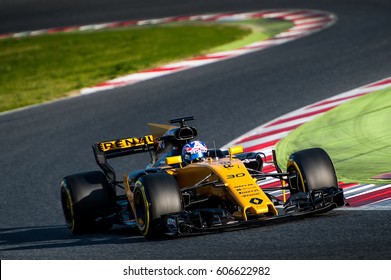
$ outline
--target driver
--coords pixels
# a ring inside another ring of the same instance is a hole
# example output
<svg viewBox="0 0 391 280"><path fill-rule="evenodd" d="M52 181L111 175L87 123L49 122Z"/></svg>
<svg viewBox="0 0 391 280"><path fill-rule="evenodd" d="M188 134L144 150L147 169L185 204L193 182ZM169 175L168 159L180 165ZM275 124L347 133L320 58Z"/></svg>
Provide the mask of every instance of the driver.
<svg viewBox="0 0 391 280"><path fill-rule="evenodd" d="M194 140L184 145L182 149L182 157L183 161L187 164L198 161L200 161L207 156L207 146L202 141Z"/></svg>

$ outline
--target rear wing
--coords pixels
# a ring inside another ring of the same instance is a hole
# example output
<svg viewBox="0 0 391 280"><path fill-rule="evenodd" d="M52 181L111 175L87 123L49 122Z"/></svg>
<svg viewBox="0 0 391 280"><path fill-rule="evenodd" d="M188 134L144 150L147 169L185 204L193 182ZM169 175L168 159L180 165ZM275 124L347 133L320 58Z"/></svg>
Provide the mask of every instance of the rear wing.
<svg viewBox="0 0 391 280"><path fill-rule="evenodd" d="M100 142L94 144L96 153L105 155L106 158L111 158L123 156L131 154L135 154L155 150L156 144L154 137L151 135L147 135L147 136L139 138L134 137Z"/></svg>
<svg viewBox="0 0 391 280"><path fill-rule="evenodd" d="M114 169L108 164L107 159L119 157L146 152L151 152L156 151L157 143L153 135L149 135L139 138L135 137L120 139L112 140L101 142L94 143L92 147L96 161L107 177L112 181L116 181Z"/></svg>

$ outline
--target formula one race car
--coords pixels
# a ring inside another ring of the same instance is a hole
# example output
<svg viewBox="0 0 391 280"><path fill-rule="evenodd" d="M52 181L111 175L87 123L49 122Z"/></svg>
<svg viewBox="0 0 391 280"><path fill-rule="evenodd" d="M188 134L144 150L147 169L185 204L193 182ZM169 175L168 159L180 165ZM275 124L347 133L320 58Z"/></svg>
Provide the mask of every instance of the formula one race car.
<svg viewBox="0 0 391 280"><path fill-rule="evenodd" d="M232 147L227 150L207 149L203 142L196 140L197 130L185 123L195 118L193 116L170 120L171 125L157 124L149 124L152 133L144 137L112 140L93 144L93 149L97 164L103 170L82 173L66 176L61 182L61 199L64 216L69 228L74 234L108 229L117 224L137 227L145 237L150 238L167 235L176 236L198 234L261 225L275 221L286 220L329 211L345 204L342 189L338 188L338 184L333 164L326 152L320 148L315 148L299 151L292 154L289 159L286 172L282 172L276 161L273 151L273 162L278 172L266 173L262 172L266 157L263 153L244 152L240 146ZM124 176L120 181L107 159L148 152L152 162L144 169L135 171ZM281 180L281 189L289 193L289 197L283 201L277 199L258 186L257 182L272 177Z"/></svg>

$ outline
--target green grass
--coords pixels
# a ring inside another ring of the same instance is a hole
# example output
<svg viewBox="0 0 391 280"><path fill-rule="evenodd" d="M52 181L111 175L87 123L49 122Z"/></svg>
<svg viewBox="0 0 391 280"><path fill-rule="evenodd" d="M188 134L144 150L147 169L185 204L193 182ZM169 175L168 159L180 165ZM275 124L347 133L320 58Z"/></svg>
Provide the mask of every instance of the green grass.
<svg viewBox="0 0 391 280"><path fill-rule="evenodd" d="M0 40L0 111L4 111L51 100L74 94L81 88L91 86L119 76L158 66L167 63L207 53L219 46L223 46L253 36L254 30L247 27L224 24L186 24L182 25L166 25L85 32L60 33L26 38ZM265 30L274 30L279 33L284 30L285 24L281 27L279 22L272 22L265 25Z"/></svg>
<svg viewBox="0 0 391 280"><path fill-rule="evenodd" d="M369 94L339 106L323 115L318 117L312 121L301 126L292 132L277 145L278 161L282 166L292 152L306 148L315 147L322 147L328 152L334 163L339 180L346 182L371 183L378 184L390 183L391 181L379 180L370 179L374 176L383 173L391 172L391 122L389 118L391 115L391 89L387 89Z"/></svg>
<svg viewBox="0 0 391 280"><path fill-rule="evenodd" d="M252 32L248 34L239 40L234 41L217 47L210 50L213 52L225 51L234 49L242 47L250 44L256 42L268 39L282 32L283 31L287 30L293 26L292 22L288 21L284 21L268 19L250 19L252 20L239 21L225 24L230 25L241 25L248 28L251 28Z"/></svg>
<svg viewBox="0 0 391 280"><path fill-rule="evenodd" d="M0 41L0 107L2 111L61 97L67 93L91 85L125 74L130 73L171 61L199 54L213 47L241 38L251 31L233 27L217 26L190 26L182 27L171 27L136 28L84 33L62 33L45 36L24 38L16 40L10 39Z"/></svg>

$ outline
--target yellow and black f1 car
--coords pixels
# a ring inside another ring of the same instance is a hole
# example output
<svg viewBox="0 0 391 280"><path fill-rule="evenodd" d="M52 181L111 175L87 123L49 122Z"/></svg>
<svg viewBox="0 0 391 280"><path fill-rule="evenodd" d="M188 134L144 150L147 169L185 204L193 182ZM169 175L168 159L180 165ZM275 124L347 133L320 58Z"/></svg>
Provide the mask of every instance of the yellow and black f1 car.
<svg viewBox="0 0 391 280"><path fill-rule="evenodd" d="M108 229L117 224L137 227L145 237L150 238L166 235L173 236L190 235L262 225L276 221L282 221L329 211L345 204L343 192L339 187L333 163L327 153L321 148L313 148L293 153L288 160L286 172L282 172L275 159L275 152L273 162L278 172L264 173L263 168L266 157L263 153L246 152L239 146L232 147L227 150L207 149L205 144L200 141L195 141L197 134L196 128L186 125L195 117L185 117L169 121L171 125L157 124L149 124L152 134L139 138L128 138L101 142L93 144L93 151L98 165L102 171L92 171L66 176L61 182L61 199L64 216L69 228L74 234ZM132 172L119 180L115 171L107 161L111 158L119 157L147 152L151 158L151 162L145 169ZM282 201L277 199L258 186L257 182L272 177L281 180L281 189L289 193L289 198Z"/></svg>

